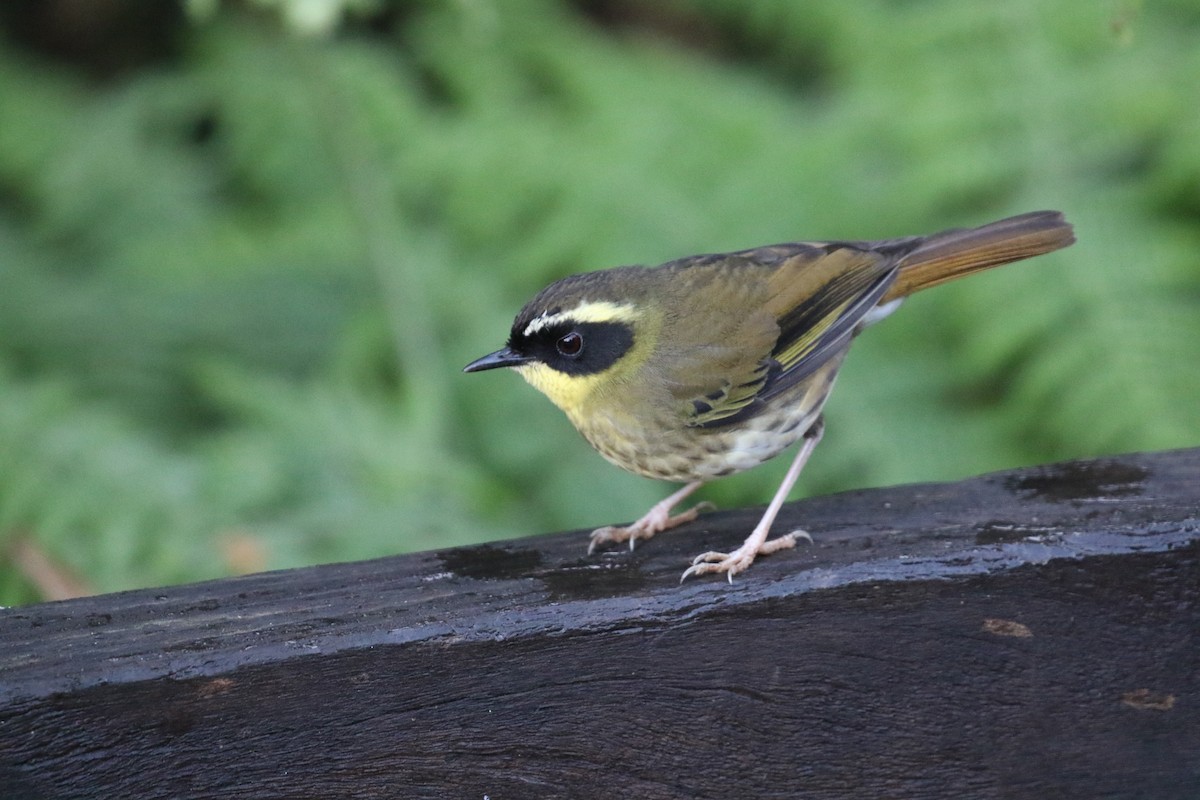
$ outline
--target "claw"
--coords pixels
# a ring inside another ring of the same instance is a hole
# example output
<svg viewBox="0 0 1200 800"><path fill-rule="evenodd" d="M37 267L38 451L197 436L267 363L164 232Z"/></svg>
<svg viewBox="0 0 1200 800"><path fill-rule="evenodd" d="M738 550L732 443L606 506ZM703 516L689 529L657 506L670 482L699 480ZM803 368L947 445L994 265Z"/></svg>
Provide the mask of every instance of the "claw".
<svg viewBox="0 0 1200 800"><path fill-rule="evenodd" d="M597 529L592 533L587 552L590 556L600 544L628 541L630 550L634 549L637 541L651 538L657 533L694 520L701 511L714 508L713 504L706 501L676 515L670 515L671 509L699 487L700 481L689 484L654 506L642 517L627 527L608 526Z"/></svg>
<svg viewBox="0 0 1200 800"><path fill-rule="evenodd" d="M814 545L815 543L812 536L806 531L799 529L793 531L785 536L792 538L793 542L798 538L804 538L810 545Z"/></svg>
<svg viewBox="0 0 1200 800"><path fill-rule="evenodd" d="M592 555L599 544L615 539L614 533L619 529L613 526L607 526L595 530L592 532L587 552L588 555Z"/></svg>
<svg viewBox="0 0 1200 800"><path fill-rule="evenodd" d="M738 549L728 554L708 552L697 557L681 577L681 582L691 575L699 575L715 572L725 572L731 583L733 575L748 568L758 555L766 555L780 550L794 547L797 538L812 539L806 531L798 530L772 540L767 540L770 529L787 495L822 435L823 425L819 419L805 435L805 440L775 495L757 526Z"/></svg>
<svg viewBox="0 0 1200 800"><path fill-rule="evenodd" d="M785 549L794 547L797 538L803 538L812 543L812 537L804 530L798 530L752 547L755 543L749 540L736 550L729 553L710 551L700 554L693 559L692 564L681 576L680 584L690 576L719 572L725 573L731 585L735 574L745 571L753 562L758 555L766 555Z"/></svg>

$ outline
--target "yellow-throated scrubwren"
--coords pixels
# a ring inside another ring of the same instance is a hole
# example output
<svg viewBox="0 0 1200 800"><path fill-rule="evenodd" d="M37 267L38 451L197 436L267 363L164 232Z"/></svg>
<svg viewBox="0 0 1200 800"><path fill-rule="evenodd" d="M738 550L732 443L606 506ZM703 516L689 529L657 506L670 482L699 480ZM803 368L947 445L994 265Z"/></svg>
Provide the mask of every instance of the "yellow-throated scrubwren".
<svg viewBox="0 0 1200 800"><path fill-rule="evenodd" d="M890 313L911 293L981 270L1056 250L1074 242L1072 229L1059 212L1041 210L974 228L887 240L788 243L723 254L692 256L653 267L623 267L571 276L542 289L517 315L505 347L466 366L466 372L511 366L562 409L585 438L609 461L639 475L687 484L629 526L601 528L592 533L591 549L605 542L634 542L696 518L697 508L672 516L671 509L705 482L757 466L799 440L804 440L788 473L756 528L736 551L701 553L683 575L723 572L730 577L746 569L758 555L793 546L801 530L768 541L772 521L822 434L821 412L854 335Z"/></svg>

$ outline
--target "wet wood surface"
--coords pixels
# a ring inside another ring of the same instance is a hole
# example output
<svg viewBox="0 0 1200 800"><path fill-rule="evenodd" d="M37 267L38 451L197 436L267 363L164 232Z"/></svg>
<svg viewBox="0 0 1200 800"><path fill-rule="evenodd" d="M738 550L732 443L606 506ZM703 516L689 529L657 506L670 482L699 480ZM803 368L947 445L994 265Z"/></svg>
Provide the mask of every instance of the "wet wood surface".
<svg viewBox="0 0 1200 800"><path fill-rule="evenodd" d="M777 527L804 526L816 542L762 559L731 585L719 577L677 582L692 554L737 546L756 520L758 510L713 513L637 548L587 555L583 532L0 610L0 797L10 800L73 798L843 798L1200 798L1200 448L1045 466L954 483L897 487L821 497L785 506Z"/></svg>

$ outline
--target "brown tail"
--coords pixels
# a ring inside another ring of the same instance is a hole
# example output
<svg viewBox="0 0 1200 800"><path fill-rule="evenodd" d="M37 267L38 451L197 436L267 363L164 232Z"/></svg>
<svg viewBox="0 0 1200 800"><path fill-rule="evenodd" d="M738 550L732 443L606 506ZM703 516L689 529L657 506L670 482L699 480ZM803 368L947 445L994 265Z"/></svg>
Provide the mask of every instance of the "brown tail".
<svg viewBox="0 0 1200 800"><path fill-rule="evenodd" d="M975 228L950 230L924 237L909 254L901 258L899 275L882 299L882 303L982 270L1054 251L1072 244L1075 240L1072 227L1058 211L1038 211L1015 216Z"/></svg>

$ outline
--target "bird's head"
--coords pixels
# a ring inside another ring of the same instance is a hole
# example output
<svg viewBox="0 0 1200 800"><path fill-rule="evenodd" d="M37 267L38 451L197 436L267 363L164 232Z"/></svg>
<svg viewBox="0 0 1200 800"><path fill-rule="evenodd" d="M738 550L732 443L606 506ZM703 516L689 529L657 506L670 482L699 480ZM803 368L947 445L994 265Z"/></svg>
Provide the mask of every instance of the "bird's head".
<svg viewBox="0 0 1200 800"><path fill-rule="evenodd" d="M591 401L627 386L646 359L658 333L660 317L645 306L643 293L629 290L650 271L632 267L573 276L551 284L525 305L514 321L506 346L465 366L465 373L510 366L571 417L582 413Z"/></svg>

